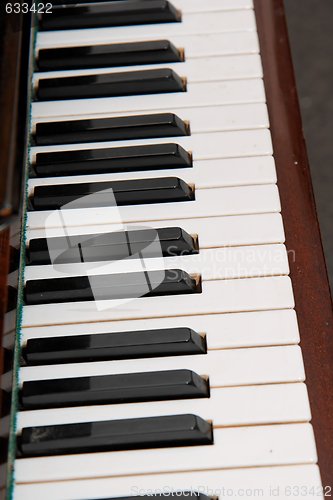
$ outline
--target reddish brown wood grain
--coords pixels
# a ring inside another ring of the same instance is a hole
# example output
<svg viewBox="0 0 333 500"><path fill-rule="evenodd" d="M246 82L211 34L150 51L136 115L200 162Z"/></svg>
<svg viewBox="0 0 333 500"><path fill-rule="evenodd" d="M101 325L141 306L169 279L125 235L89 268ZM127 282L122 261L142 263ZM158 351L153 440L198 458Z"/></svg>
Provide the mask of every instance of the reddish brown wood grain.
<svg viewBox="0 0 333 500"><path fill-rule="evenodd" d="M309 394L323 485L333 485L333 316L331 299L312 188L310 172L302 130L301 119L293 70L283 5L283 0L254 0L264 73L264 78L278 179L290 266L293 285Z"/></svg>

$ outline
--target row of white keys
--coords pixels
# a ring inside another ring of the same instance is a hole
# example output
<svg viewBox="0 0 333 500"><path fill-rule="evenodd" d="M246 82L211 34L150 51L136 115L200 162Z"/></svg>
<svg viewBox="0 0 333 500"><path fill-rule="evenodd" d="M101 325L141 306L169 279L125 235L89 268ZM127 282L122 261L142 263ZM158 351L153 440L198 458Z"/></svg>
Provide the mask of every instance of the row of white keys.
<svg viewBox="0 0 333 500"><path fill-rule="evenodd" d="M283 310L261 311L239 313L206 315L198 316L199 315L173 317L153 318L146 318L139 320L129 320L91 323L79 323L75 324L26 327L22 328L20 334L20 342L25 345L28 339L37 338L84 335L91 335L105 333L111 334L121 332L174 328L191 328L205 337L208 350L284 345L299 344L299 333L295 310L289 309Z"/></svg>
<svg viewBox="0 0 333 500"><path fill-rule="evenodd" d="M92 406L24 411L19 412L16 425L16 430L19 435L24 427L78 423L98 421L115 420L185 414L195 414L208 421L213 421L215 426L232 426L282 423L307 422L311 419L311 415L306 387L304 383L289 383L287 384L273 384L227 388L210 388L210 398L186 399L173 401L148 402L125 404Z"/></svg>
<svg viewBox="0 0 333 500"><path fill-rule="evenodd" d="M150 358L148 363L146 358L126 360L117 360L81 363L70 363L56 365L26 366L21 367L19 375L19 383L32 380L43 380L102 375L111 375L169 370L179 370L184 369L191 370L204 377L209 377L210 387L220 387L277 383L297 382L304 381L305 376L300 346L293 345L291 346L282 346L236 349L212 350L203 355L174 356Z"/></svg>
<svg viewBox="0 0 333 500"><path fill-rule="evenodd" d="M232 10L253 9L253 0L206 0L203 3L202 0L191 0L190 2L187 0L171 0L172 5L183 12L207 12L223 10L224 11Z"/></svg>
<svg viewBox="0 0 333 500"><path fill-rule="evenodd" d="M184 62L170 63L150 64L135 66L131 66L113 67L57 71L34 73L33 82L36 87L38 80L48 78L56 78L77 76L103 74L143 71L154 69L168 68L176 72L178 76L186 78L187 82L192 83L241 79L259 78L262 77L262 68L259 54L251 54L249 55L221 56L208 57L204 58L189 59Z"/></svg>
<svg viewBox="0 0 333 500"><path fill-rule="evenodd" d="M182 120L190 124L191 134L197 134L218 131L254 129L265 128L269 127L268 113L266 104L262 103L250 103L248 104L232 105L197 108L199 107L180 109L170 109L168 112L176 114ZM121 113L109 113L107 118L138 115L136 111L130 111L125 114ZM80 119L102 119L106 117L103 113L99 115L81 115ZM45 122L51 119L47 117L32 120L32 132L35 132L36 123ZM52 121L64 121L74 119L76 117L66 117L56 116ZM165 110L154 110L154 114L163 113Z"/></svg>
<svg viewBox="0 0 333 500"><path fill-rule="evenodd" d="M276 181L276 172L274 160L272 156L263 156L259 157L250 157L221 159L193 160L193 166L189 168L168 169L110 173L84 175L49 177L30 178L28 182L28 188L29 196L32 196L34 187L40 185L48 185L69 184L90 182L113 181L135 179L142 179L162 177L178 177L190 185L194 185L196 189L202 189L219 187L238 186L244 186L266 184L274 184Z"/></svg>
<svg viewBox="0 0 333 500"><path fill-rule="evenodd" d="M178 35L169 37L169 41L180 50L184 51L186 60L191 58L241 54L254 54L259 52L259 46L257 33L253 31L245 31L233 33L217 33L201 35L190 35L185 37ZM40 32L37 36L36 55L38 59L38 50L45 48L60 48L74 46L80 43L86 46L92 46L111 43L104 29L99 30L97 39L91 32L92 31L96 34L96 30L85 29L79 32L81 37L84 37L80 42L65 40L65 44L62 38L56 38L54 31L51 39L51 33ZM147 29L141 41L149 41L151 38ZM152 39L157 39L156 34ZM46 44L45 41L45 34L46 36Z"/></svg>
<svg viewBox="0 0 333 500"><path fill-rule="evenodd" d="M155 473L193 471L226 468L255 467L300 464L314 464L317 459L316 450L312 426L309 423L220 428L214 428L214 445L156 449L125 451L119 451L50 457L27 458L17 460L15 478L18 483L45 482L49 481L118 476ZM123 481L128 485L128 477L122 477Z"/></svg>
<svg viewBox="0 0 333 500"><path fill-rule="evenodd" d="M196 134L187 136L133 140L109 141L94 143L86 143L71 145L39 146L31 149L31 161L35 161L35 155L40 152L64 151L98 149L150 145L166 144L175 142L188 151L192 152L194 159L198 160L237 157L263 156L272 154L272 145L270 131L267 129L258 129L254 130L227 131Z"/></svg>
<svg viewBox="0 0 333 500"><path fill-rule="evenodd" d="M47 482L31 484L16 484L14 492L14 500L34 500L38 498L48 498L48 500L82 500L82 491L87 498L110 498L110 491L114 497L151 495L164 493L170 495L180 491L196 491L208 496L224 498L229 497L235 500L243 500L244 496L251 497L258 497L267 499L273 497L279 500L289 500L295 494L305 500L324 500L319 470L317 465L300 465L234 469L200 471L196 470L191 472L155 474L151 475L147 474L128 477L111 477L77 480L71 480L64 482Z"/></svg>
<svg viewBox="0 0 333 500"><path fill-rule="evenodd" d="M173 227L176 224L198 240L199 248L212 248L216 247L250 245L276 243L283 243L285 240L281 214L277 213L266 214L262 214L238 216L190 219L166 220L156 222L148 225L153 229ZM68 227L57 227L45 229L27 229L26 234L26 244L29 245L30 239L39 238L62 236L97 234L112 232L118 229L113 225L99 225L95 224L90 226ZM143 228L141 223L132 223L131 225L122 227L121 230L130 230Z"/></svg>
<svg viewBox="0 0 333 500"><path fill-rule="evenodd" d="M247 103L265 103L265 93L262 79L257 77L252 79L232 80L226 80L218 82L188 83L186 92L167 93L162 95L158 94L103 98L33 102L31 109L33 119L46 118L51 121L53 117L60 116L78 116L97 113L125 113L134 111L139 112L148 112L158 110L167 111L188 108Z"/></svg>
<svg viewBox="0 0 333 500"><path fill-rule="evenodd" d="M117 225L126 223L139 222L146 223L152 221L187 219L233 215L280 212L280 203L278 191L275 184L264 185L230 187L206 189L199 189L195 191L195 200L180 203L174 202L128 206L118 206L87 208L69 208L75 206L75 201L62 210L52 211L30 211L27 215L27 228L44 228L78 226L100 224L113 224ZM109 190L111 200L112 191Z"/></svg>
<svg viewBox="0 0 333 500"><path fill-rule="evenodd" d="M202 293L196 294L171 296L157 297L149 297L132 299L110 300L54 304L24 306L22 313L22 326L40 326L105 321L112 321L130 319L155 318L224 313L283 309L294 308L294 301L290 278L285 276L278 277L250 278L227 280L206 281L202 283Z"/></svg>
<svg viewBox="0 0 333 500"><path fill-rule="evenodd" d="M92 262L81 262L75 263L26 266L24 276L25 281L66 277L85 276L95 277L102 275L120 274L134 272L148 273L154 271L170 269L181 269L191 275L200 275L202 281L224 279L287 275L289 271L287 252L285 246L280 244L264 245L202 249L198 254L190 255L163 257L144 257L144 253L138 258L126 258L114 261ZM83 244L82 254L84 260L84 242ZM165 274L161 271L161 277Z"/></svg>
<svg viewBox="0 0 333 500"><path fill-rule="evenodd" d="M109 43L153 39L161 40L166 38L172 40L172 37L183 37L199 35L251 31L256 32L256 26L254 13L252 9L246 9L244 10L188 13L184 12L181 22L171 23L150 24L147 29L147 25L125 26L105 28L47 31L43 31L37 34L36 45L39 48L63 47L81 44L86 45L93 45L103 40Z"/></svg>

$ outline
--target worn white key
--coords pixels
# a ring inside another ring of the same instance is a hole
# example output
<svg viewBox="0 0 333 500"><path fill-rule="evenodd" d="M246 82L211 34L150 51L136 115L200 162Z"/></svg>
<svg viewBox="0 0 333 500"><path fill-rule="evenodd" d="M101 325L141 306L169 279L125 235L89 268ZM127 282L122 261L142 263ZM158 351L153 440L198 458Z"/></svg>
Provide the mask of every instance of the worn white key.
<svg viewBox="0 0 333 500"><path fill-rule="evenodd" d="M38 33L36 42L37 48L56 47L61 47L80 44L92 44L97 43L101 40L106 40L110 43L121 41L128 41L143 40L147 39L147 32L150 39L168 39L175 36L201 35L227 32L256 31L256 26L255 17L251 8L246 10L236 11L199 12L190 14L184 13L181 23L165 23L146 25L113 27L111 28L101 28L74 30L43 31Z"/></svg>
<svg viewBox="0 0 333 500"><path fill-rule="evenodd" d="M257 54L250 54L248 55L220 56L190 59L180 63L170 63L152 64L106 68L96 68L34 73L33 80L34 85L37 86L40 79L51 78L56 78L88 75L118 73L147 70L152 69L168 68L174 70L178 76L186 78L187 82L192 83L241 79L259 78L262 77L262 69L260 56Z"/></svg>
<svg viewBox="0 0 333 500"><path fill-rule="evenodd" d="M208 496L222 498L226 495L235 500L243 500L245 495L267 499L273 497L279 500L290 500L292 492L303 491L302 500L324 500L323 492L318 465L293 465L292 466L213 470L156 474L151 475L147 474L123 477L108 477L83 480L72 480L64 482L52 482L29 484L16 484L14 488L14 500L35 500L39 498L48 498L48 500L82 500L82 491L87 497L110 498L110 491L114 497L151 495L161 493L168 494L170 497L180 491L193 491L202 493ZM315 491L317 496L312 496Z"/></svg>
<svg viewBox="0 0 333 500"><path fill-rule="evenodd" d="M169 111L171 109L199 107L246 103L265 103L265 93L262 79L255 78L248 80L227 80L218 82L188 83L186 92L178 92L174 93L119 97L86 99L33 102L31 109L33 119L46 117L50 120L56 116L78 116L82 114L101 113L125 113L129 111L146 112L161 110Z"/></svg>
<svg viewBox="0 0 333 500"><path fill-rule="evenodd" d="M56 325L22 328L20 338L23 346L29 338L68 336L107 333L148 330L185 327L191 328L205 337L208 350L281 345L290 345L299 343L299 331L295 311L291 309L266 311L225 314L183 316L175 317L149 318L134 320L88 323L82 323L67 325Z"/></svg>
<svg viewBox="0 0 333 500"><path fill-rule="evenodd" d="M177 36L169 37L169 40L174 46L183 51L186 60L199 57L209 57L223 55L246 54L254 54L259 53L259 45L257 33L253 31L244 32L226 33L218 33L201 35ZM97 39L92 37L89 29L84 31L88 32L88 36L86 36L83 42L84 46L89 46L110 43L108 38L102 29L100 35ZM74 39L70 43L67 39L64 46L61 38L48 38L48 47L52 48L77 45ZM43 43L43 31L36 36L42 43L41 47L37 45L36 50L36 57L38 60L38 48L44 48ZM156 40L156 36L151 38L148 30L142 41Z"/></svg>
<svg viewBox="0 0 333 500"><path fill-rule="evenodd" d="M111 300L40 305L23 306L22 326L44 326L52 324L61 324L147 318L183 316L199 314L213 314L220 313L283 309L294 308L294 301L290 278L285 276L276 277L207 281L202 283L202 293L196 294L172 296L154 297L137 298L132 300Z"/></svg>
<svg viewBox="0 0 333 500"><path fill-rule="evenodd" d="M191 185L195 185L196 189L201 189L217 187L240 186L244 186L264 184L274 184L276 181L276 172L274 160L272 156L251 157L220 159L194 160L191 168L166 169L129 172L110 173L70 176L30 178L28 182L28 187L29 197L33 194L34 187L40 185L78 183L122 180L131 179L143 179L155 177L179 177L187 183Z"/></svg>
<svg viewBox="0 0 333 500"><path fill-rule="evenodd" d="M173 142L178 144L188 151L191 151L194 159L198 160L222 158L234 157L272 155L272 148L271 135L269 129L257 129L253 130L214 132L180 137L116 141L92 143L85 143L73 145L40 146L32 148L30 157L31 161L35 161L36 154L40 152L47 152L98 149L136 146L165 144Z"/></svg>
<svg viewBox="0 0 333 500"><path fill-rule="evenodd" d="M276 185L267 185L231 187L206 189L199 189L195 191L195 200L181 203L174 202L131 206L119 206L101 207L86 209L66 209L54 211L30 211L27 215L27 228L62 227L101 224L113 224L120 229L124 223L157 221L162 220L175 220L179 219L262 213L280 212L280 204L278 191ZM112 194L110 190L110 199Z"/></svg>
<svg viewBox="0 0 333 500"><path fill-rule="evenodd" d="M269 122L267 108L266 104L262 103L254 104L243 104L227 106L204 107L198 108L199 107L180 109L175 110L171 109L168 111L175 114L184 121L188 122L190 126L191 134L196 134L219 131L269 128ZM109 113L107 117L116 117L137 115L137 111L133 111L125 113ZM104 114L98 115L81 115L81 119L105 118ZM43 119L33 120L32 123L33 132L35 132L36 122L48 122L50 118L44 117ZM65 117L57 116L52 121L70 120L70 117ZM162 113L164 110L155 110L154 113Z"/></svg>
<svg viewBox="0 0 333 500"><path fill-rule="evenodd" d="M137 258L126 258L113 261L95 262L84 262L84 243L82 248L83 262L64 264L36 265L25 267L24 280L47 279L80 276L96 276L109 274L137 272L141 273L166 269L181 269L191 275L200 275L203 281L211 280L267 276L289 275L289 269L287 253L284 245L264 245L202 249L199 254L165 257L145 258L144 254ZM68 248L67 244L64 249Z"/></svg>
<svg viewBox="0 0 333 500"><path fill-rule="evenodd" d="M215 247L232 246L272 243L283 243L285 239L283 227L282 218L280 214L277 213L273 214L262 214L226 217L219 217L192 219L177 219L177 226L182 228L193 236L198 238L198 243L199 249ZM61 228L51 228L46 231L41 229L28 229L26 233L26 244L28 245L30 239L69 235L73 235L98 234L115 231L114 225L108 225ZM175 225L175 221L164 220L149 224L149 227L154 229L171 227ZM130 230L139 229L143 226L139 223L133 223L123 229ZM219 230L215 230L218 226Z"/></svg>
<svg viewBox="0 0 333 500"><path fill-rule="evenodd" d="M207 420L213 421L216 427L225 426L272 424L279 423L308 422L311 416L306 386L304 383L292 383L288 384L281 384L250 386L227 388L215 388L210 385L210 397L201 399L134 403L129 404L105 405L24 411L18 413L16 429L19 434L23 427L50 425L56 425L97 421L152 417L181 414L196 414Z"/></svg>
<svg viewBox="0 0 333 500"><path fill-rule="evenodd" d="M32 483L32 482L104 477L165 472L182 472L194 470L205 470L223 468L250 467L281 465L314 464L317 459L316 450L312 426L307 423L291 424L222 428L214 429L214 445L158 449L123 451L49 457L28 458L17 460L15 478L18 483ZM127 484L128 476L122 480Z"/></svg>
<svg viewBox="0 0 333 500"><path fill-rule="evenodd" d="M212 350L203 355L173 356L156 358L144 359L118 360L84 363L38 366L29 366L21 367L19 374L19 384L31 380L40 380L101 375L105 375L187 369L192 370L202 376L209 377L211 387L219 387L276 383L297 382L304 381L305 376L300 346L288 346L264 347L256 348L219 350Z"/></svg>

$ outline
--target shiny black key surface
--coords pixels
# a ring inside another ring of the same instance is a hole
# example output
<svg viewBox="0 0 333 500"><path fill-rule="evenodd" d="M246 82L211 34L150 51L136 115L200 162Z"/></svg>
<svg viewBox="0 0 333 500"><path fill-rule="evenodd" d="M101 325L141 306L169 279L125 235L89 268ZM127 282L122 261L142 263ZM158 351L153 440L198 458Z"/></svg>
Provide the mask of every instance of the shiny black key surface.
<svg viewBox="0 0 333 500"><path fill-rule="evenodd" d="M36 158L36 162L33 166L36 175L40 177L75 175L82 175L103 173L107 173L172 168L188 168L192 166L192 159L191 154L184 150L180 145L172 143L165 144L156 144L137 146L118 147L112 148L79 150L41 153L37 153Z"/></svg>
<svg viewBox="0 0 333 500"><path fill-rule="evenodd" d="M107 27L136 25L158 23L177 22L181 21L181 16L179 11L167 0L151 0L148 2L143 2L139 0L129 0L120 2L103 2L84 4L77 2L77 6L54 6L51 13L43 13L40 23L41 30L56 30Z"/></svg>
<svg viewBox="0 0 333 500"><path fill-rule="evenodd" d="M29 381L23 383L20 395L21 408L25 410L78 406L127 403L145 401L152 401L195 398L209 398L209 385L206 380L190 370L170 370L168 371L161 371L85 377Z"/></svg>
<svg viewBox="0 0 333 500"><path fill-rule="evenodd" d="M160 114L154 114L108 118L37 123L34 139L37 145L47 145L68 144L111 141L183 136L190 135L188 125L181 120L177 115L170 113L162 113ZM167 144L159 147L171 146Z"/></svg>
<svg viewBox="0 0 333 500"><path fill-rule="evenodd" d="M123 274L85 276L30 280L26 282L24 294L26 304L31 305L83 301L103 300L180 294L201 293L201 286L196 279L187 274L186 272L178 269L170 269L169 270L142 272L132 272Z"/></svg>
<svg viewBox="0 0 333 500"><path fill-rule="evenodd" d="M146 64L156 64L168 62L182 62L182 54L169 40L158 40L145 42L117 43L104 45L69 47L64 48L40 49L38 56L38 69L41 71L50 71L93 68L126 66Z"/></svg>
<svg viewBox="0 0 333 500"><path fill-rule="evenodd" d="M27 343L23 351L24 361L29 365L55 364L122 359L128 359L182 355L206 354L206 339L190 328L180 327L166 329L104 333L56 337L46 337L28 339Z"/></svg>
<svg viewBox="0 0 333 500"><path fill-rule="evenodd" d="M37 94L37 99L42 101L55 100L80 99L123 96L131 95L157 94L161 93L184 92L187 87L181 77L171 69L166 68L164 69L155 69L136 71L78 76L40 79L38 83Z"/></svg>
<svg viewBox="0 0 333 500"><path fill-rule="evenodd" d="M155 178L120 181L100 182L79 184L53 185L41 185L35 187L32 201L33 209L38 210L71 209L77 208L106 207L129 205L147 204L190 201L194 199L194 194L191 188L185 182L178 178L174 177L168 177L166 178Z"/></svg>
<svg viewBox="0 0 333 500"><path fill-rule="evenodd" d="M211 424L196 415L186 414L182 415L142 418L59 425L44 426L23 428L18 445L22 456L32 456L55 455L104 451L185 446L206 445L213 444L213 432Z"/></svg>
<svg viewBox="0 0 333 500"><path fill-rule="evenodd" d="M82 262L111 261L131 257L135 258L186 255L198 253L197 241L181 228L171 227L172 228L146 229L96 234L76 235L64 237L43 238L31 239L27 251L27 263L31 265L60 264Z"/></svg>

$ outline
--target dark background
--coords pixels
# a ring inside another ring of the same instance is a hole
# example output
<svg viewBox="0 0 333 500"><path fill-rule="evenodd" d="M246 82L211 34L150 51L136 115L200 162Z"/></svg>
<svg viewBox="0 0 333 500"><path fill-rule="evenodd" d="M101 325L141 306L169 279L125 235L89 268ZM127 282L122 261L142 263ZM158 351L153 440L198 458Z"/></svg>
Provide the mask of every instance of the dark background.
<svg viewBox="0 0 333 500"><path fill-rule="evenodd" d="M303 122L303 126L311 169L313 183L326 260L332 290L333 292L333 229L332 225L333 215L333 0L285 0L285 8L288 24L289 34Z"/></svg>

